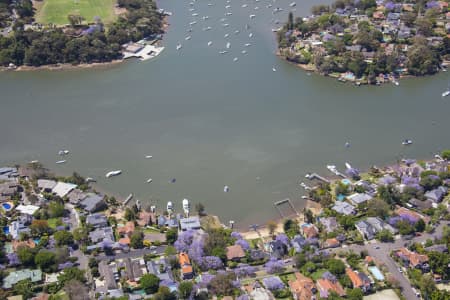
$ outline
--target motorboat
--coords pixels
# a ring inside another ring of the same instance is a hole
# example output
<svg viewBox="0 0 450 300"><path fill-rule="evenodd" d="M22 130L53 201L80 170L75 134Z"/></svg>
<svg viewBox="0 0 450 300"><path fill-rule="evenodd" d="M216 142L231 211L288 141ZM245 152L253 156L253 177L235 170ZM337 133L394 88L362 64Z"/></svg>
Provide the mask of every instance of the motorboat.
<svg viewBox="0 0 450 300"><path fill-rule="evenodd" d="M191 25L191 26L196 24L197 22L198 21L193 21L188 24Z"/></svg>
<svg viewBox="0 0 450 300"><path fill-rule="evenodd" d="M220 19L221 22L225 22L227 19L228 18L224 18Z"/></svg>
<svg viewBox="0 0 450 300"><path fill-rule="evenodd" d="M66 160L60 160L55 162L57 163L55 164L62 164L66 163Z"/></svg>
<svg viewBox="0 0 450 300"><path fill-rule="evenodd" d="M345 145L346 148L349 148L350 147L350 143L348 142L346 142Z"/></svg>
<svg viewBox="0 0 450 300"><path fill-rule="evenodd" d="M446 96L450 95L450 89L448 90L446 90L446 91L442 93L442 97L446 97Z"/></svg>
<svg viewBox="0 0 450 300"><path fill-rule="evenodd" d="M228 49L230 49L231 45L231 43L229 42L227 42L226 47Z"/></svg>
<svg viewBox="0 0 450 300"><path fill-rule="evenodd" d="M96 180L95 179L91 177L87 177L85 180L86 183L92 182L96 182Z"/></svg>
<svg viewBox="0 0 450 300"><path fill-rule="evenodd" d="M191 38L191 36L188 36L184 39L186 40L190 40Z"/></svg>
<svg viewBox="0 0 450 300"><path fill-rule="evenodd" d="M247 43L246 42L245 47L247 47L251 46L251 43Z"/></svg>
<svg viewBox="0 0 450 300"><path fill-rule="evenodd" d="M205 20L209 19L209 16L203 16L202 19Z"/></svg>
<svg viewBox="0 0 450 300"><path fill-rule="evenodd" d="M336 166L334 165L328 165L326 166L328 170L334 173L338 172L337 171Z"/></svg>
<svg viewBox="0 0 450 300"><path fill-rule="evenodd" d="M107 177L105 178L109 178L111 177L120 175L123 172L120 170L117 170L109 172L105 175Z"/></svg>
<svg viewBox="0 0 450 300"><path fill-rule="evenodd" d="M257 5L254 9L254 10L258 10L259 8Z"/></svg>
<svg viewBox="0 0 450 300"><path fill-rule="evenodd" d="M185 199L182 200L182 202L183 210L186 215L189 215L190 211L190 205L189 200L185 198Z"/></svg>
<svg viewBox="0 0 450 300"><path fill-rule="evenodd" d="M242 50L241 53L243 54L247 54L247 51L246 50Z"/></svg>
<svg viewBox="0 0 450 300"><path fill-rule="evenodd" d="M229 36L228 32L227 34L224 35L224 38L230 37Z"/></svg>
<svg viewBox="0 0 450 300"><path fill-rule="evenodd" d="M278 29L273 28L272 31L273 32L278 32Z"/></svg>
<svg viewBox="0 0 450 300"><path fill-rule="evenodd" d="M224 27L228 27L230 25L227 23L221 25Z"/></svg>
<svg viewBox="0 0 450 300"><path fill-rule="evenodd" d="M265 7L270 8L274 5L270 4L269 4Z"/></svg>
<svg viewBox="0 0 450 300"><path fill-rule="evenodd" d="M233 15L232 14L231 12L228 12L224 15L229 16Z"/></svg>
<svg viewBox="0 0 450 300"><path fill-rule="evenodd" d="M150 179L146 179L148 180L145 182L150 183L153 181L152 178L148 178Z"/></svg>
<svg viewBox="0 0 450 300"><path fill-rule="evenodd" d="M245 4L244 4L240 7L245 8L249 5Z"/></svg>
<svg viewBox="0 0 450 300"><path fill-rule="evenodd" d="M233 59L234 62L238 61L238 58L236 57L234 58Z"/></svg>
<svg viewBox="0 0 450 300"><path fill-rule="evenodd" d="M166 210L170 212L173 211L173 203L170 201L168 201L167 204L166 208L168 209Z"/></svg>
<svg viewBox="0 0 450 300"><path fill-rule="evenodd" d="M206 44L209 46L213 45L212 44L212 41L210 41Z"/></svg>
<svg viewBox="0 0 450 300"><path fill-rule="evenodd" d="M193 13L192 16L194 17L198 16L198 13Z"/></svg>
<svg viewBox="0 0 450 300"><path fill-rule="evenodd" d="M253 34L254 33L250 33L248 36L250 37L248 38L252 38Z"/></svg>
<svg viewBox="0 0 450 300"><path fill-rule="evenodd" d="M399 86L399 82L397 81L393 81L394 85Z"/></svg>
<svg viewBox="0 0 450 300"><path fill-rule="evenodd" d="M58 151L58 155L64 156L62 155L68 155L70 153L69 150L60 150Z"/></svg>
<svg viewBox="0 0 450 300"><path fill-rule="evenodd" d="M176 182L176 178L172 178L170 181L170 183L175 183Z"/></svg>
<svg viewBox="0 0 450 300"><path fill-rule="evenodd" d="M208 31L212 29L213 28L209 26L205 28L204 27L204 31Z"/></svg>
<svg viewBox="0 0 450 300"><path fill-rule="evenodd" d="M403 145L411 145L412 144L412 140L407 139L403 141L402 144Z"/></svg>
<svg viewBox="0 0 450 300"><path fill-rule="evenodd" d="M231 5L226 5L225 8L227 9L231 8Z"/></svg>
<svg viewBox="0 0 450 300"><path fill-rule="evenodd" d="M352 169L351 165L347 162L345 162L345 165L347 169Z"/></svg>
<svg viewBox="0 0 450 300"><path fill-rule="evenodd" d="M146 155L145 158L147 159L151 159L154 157L151 155Z"/></svg>
<svg viewBox="0 0 450 300"><path fill-rule="evenodd" d="M219 52L221 54L225 54L229 51L224 50Z"/></svg>
<svg viewBox="0 0 450 300"><path fill-rule="evenodd" d="M248 16L250 17L248 18L252 19L256 17L256 15L252 14Z"/></svg>
<svg viewBox="0 0 450 300"><path fill-rule="evenodd" d="M273 72L276 72L276 68L274 66L272 69Z"/></svg>
<svg viewBox="0 0 450 300"><path fill-rule="evenodd" d="M230 189L229 186L224 186L224 192L229 192Z"/></svg>
<svg viewBox="0 0 450 300"><path fill-rule="evenodd" d="M233 33L238 34L241 32L238 30L237 30Z"/></svg>
<svg viewBox="0 0 450 300"><path fill-rule="evenodd" d="M180 45L179 43L176 47L176 50L180 50L182 47L181 43Z"/></svg>
<svg viewBox="0 0 450 300"><path fill-rule="evenodd" d="M30 164L36 164L40 162L37 160L33 160L28 163Z"/></svg>
<svg viewBox="0 0 450 300"><path fill-rule="evenodd" d="M206 4L209 6L210 6L214 5L211 3Z"/></svg>
<svg viewBox="0 0 450 300"><path fill-rule="evenodd" d="M245 27L246 30L249 30L250 29L250 25L248 24L246 24Z"/></svg>
<svg viewBox="0 0 450 300"><path fill-rule="evenodd" d="M272 11L275 13L282 11L283 11L283 9L279 7L276 8Z"/></svg>

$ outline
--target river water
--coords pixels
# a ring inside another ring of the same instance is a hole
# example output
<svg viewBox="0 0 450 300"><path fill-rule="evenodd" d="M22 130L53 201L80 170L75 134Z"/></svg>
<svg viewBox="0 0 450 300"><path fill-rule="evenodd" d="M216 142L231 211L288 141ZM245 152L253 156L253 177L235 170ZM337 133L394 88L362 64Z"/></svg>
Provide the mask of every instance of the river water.
<svg viewBox="0 0 450 300"><path fill-rule="evenodd" d="M224 222L233 219L242 227L255 222L261 224L277 216L273 202L290 197L296 207L301 208L303 191L298 184L308 171L330 176L325 165L332 163L342 170L346 161L363 170L373 164L383 165L404 157L429 157L441 149L450 147L449 119L450 100L440 98L448 83L447 73L431 77L401 80L400 86L388 85L380 87L353 87L329 78L311 75L281 60L274 55L276 44L271 29L277 27L271 19L285 21L290 0L230 1L231 9L226 9L226 1L216 1L209 7L206 0L196 1L191 12L188 1L169 0L160 2L159 6L175 13L169 18L170 26L162 44L167 47L157 59L144 62L134 61L106 68L62 71L0 72L0 161L1 165L39 160L58 173L69 174L73 171L98 179L98 188L126 197L131 192L144 203L150 201L163 210L168 200L173 201L176 210L180 211L183 197L204 204L209 212L219 215ZM307 0L297 4L295 15L306 16L315 0ZM56 165L59 149L70 149L66 165ZM124 174L106 180L104 173L121 168ZM405 147L400 144L406 137L414 141L413 146ZM229 53L221 55L227 41L231 43ZM186 32L192 20L197 20L191 33ZM274 15L271 10L278 6L285 9ZM220 21L228 11L234 13L225 21ZM184 46L178 52L175 48L178 42ZM224 185L231 187L228 193L223 192ZM147 178L152 178L154 183L146 184ZM209 26L213 27L208 32L201 29ZM145 155L153 155L153 159L145 159ZM347 140L352 146L345 148ZM191 34L191 40L184 39Z"/></svg>

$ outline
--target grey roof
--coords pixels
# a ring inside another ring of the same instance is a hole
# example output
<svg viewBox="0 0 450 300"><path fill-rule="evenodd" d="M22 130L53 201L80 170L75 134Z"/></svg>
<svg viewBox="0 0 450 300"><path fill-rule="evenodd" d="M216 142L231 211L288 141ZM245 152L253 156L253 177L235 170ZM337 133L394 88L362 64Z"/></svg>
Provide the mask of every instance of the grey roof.
<svg viewBox="0 0 450 300"><path fill-rule="evenodd" d="M92 242L95 243L105 240L108 240L114 242L114 236L113 229L110 227L104 227L102 228L98 228L93 231L89 233L89 237Z"/></svg>
<svg viewBox="0 0 450 300"><path fill-rule="evenodd" d="M75 204L77 204L82 200L87 197L86 193L78 189L74 189L67 195L70 203Z"/></svg>
<svg viewBox="0 0 450 300"><path fill-rule="evenodd" d="M364 221L360 221L356 223L355 226L366 239L370 240L374 238L376 233L377 233L375 228L371 225L368 223Z"/></svg>
<svg viewBox="0 0 450 300"><path fill-rule="evenodd" d="M104 277L107 289L109 290L113 290L118 288L115 278L113 270L110 266L106 264L106 261L101 261L98 268L101 275Z"/></svg>
<svg viewBox="0 0 450 300"><path fill-rule="evenodd" d="M180 229L184 231L193 229L194 230L200 229L201 227L199 218L196 216L192 216L194 217L191 217L180 219Z"/></svg>
<svg viewBox="0 0 450 300"><path fill-rule="evenodd" d="M87 216L86 221L86 223L94 226L95 227L102 227L107 226L108 223L107 218L104 214L98 213L94 213L96 214L91 214Z"/></svg>
<svg viewBox="0 0 450 300"><path fill-rule="evenodd" d="M379 218L377 217L370 217L366 218L365 222L369 224L374 228L376 232L380 231L384 229L388 230L392 233L394 234L397 233L397 229L386 223Z"/></svg>
<svg viewBox="0 0 450 300"><path fill-rule="evenodd" d="M69 183L61 182L57 182L57 183L53 188L52 192L61 197L63 197L65 196L71 191L77 187L77 185Z"/></svg>
<svg viewBox="0 0 450 300"><path fill-rule="evenodd" d="M27 269L23 269L25 270L21 270L13 272L12 272L7 276L3 279L3 288L9 289L10 288L18 282L22 280L29 279L33 282L37 282L42 280L42 274L41 270L37 269L35 270Z"/></svg>
<svg viewBox="0 0 450 300"><path fill-rule="evenodd" d="M431 208L433 202L430 200L428 200L422 201L415 198L413 198L408 201L412 206L417 207L417 208L422 210Z"/></svg>
<svg viewBox="0 0 450 300"><path fill-rule="evenodd" d="M435 202L440 202L447 193L447 188L441 186L433 190L426 192L424 195L427 199L432 201Z"/></svg>
<svg viewBox="0 0 450 300"><path fill-rule="evenodd" d="M357 205L363 203L372 199L372 196L369 195L365 193L356 193L347 197L347 198L352 204Z"/></svg>
<svg viewBox="0 0 450 300"><path fill-rule="evenodd" d="M166 265L165 260L161 259L158 263L152 260L147 262L147 268L148 272L156 275L161 281L166 280L172 280L168 272L168 269ZM160 265L163 265L163 272L160 272Z"/></svg>
<svg viewBox="0 0 450 300"><path fill-rule="evenodd" d="M334 210L339 213L346 215L354 214L355 212L355 207L352 205L346 202L342 201L337 201L333 207L331 208Z"/></svg>
<svg viewBox="0 0 450 300"><path fill-rule="evenodd" d="M143 258L133 260L129 258L125 258L123 262L124 262L127 276L129 280L133 281L137 281L144 273L142 269L144 268L146 270L145 262L144 262Z"/></svg>
<svg viewBox="0 0 450 300"><path fill-rule="evenodd" d="M56 181L44 179L38 179L38 188L40 188L42 190L52 190L56 185Z"/></svg>
<svg viewBox="0 0 450 300"><path fill-rule="evenodd" d="M16 173L17 173L17 168L11 167L0 167L0 174Z"/></svg>
<svg viewBox="0 0 450 300"><path fill-rule="evenodd" d="M90 193L91 194L88 194L86 198L85 198L80 202L80 206L82 206L84 210L91 212L93 212L99 209L104 204L103 200L104 196L102 195Z"/></svg>
<svg viewBox="0 0 450 300"><path fill-rule="evenodd" d="M328 217L324 218L320 218L320 223L325 227L325 231L327 232L331 232L337 229L338 227L337 220L336 222L336 217Z"/></svg>
<svg viewBox="0 0 450 300"><path fill-rule="evenodd" d="M438 245L433 245L424 249L427 251L434 251L444 253L444 252L448 253L449 251L448 247L444 244L436 244Z"/></svg>

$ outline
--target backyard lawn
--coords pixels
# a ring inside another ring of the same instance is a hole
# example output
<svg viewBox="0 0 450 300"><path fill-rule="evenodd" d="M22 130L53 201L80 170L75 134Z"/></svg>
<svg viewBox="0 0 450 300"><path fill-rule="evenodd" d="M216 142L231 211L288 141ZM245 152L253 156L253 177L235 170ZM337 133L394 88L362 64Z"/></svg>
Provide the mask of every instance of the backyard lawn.
<svg viewBox="0 0 450 300"><path fill-rule="evenodd" d="M94 17L99 16L105 25L115 20L114 6L117 2L114 0L44 0L41 3L37 2L36 7L37 11L36 16L37 23L47 24L51 23L57 25L62 25L69 24L68 15L73 14L79 14L84 18L84 22L91 23L94 21Z"/></svg>

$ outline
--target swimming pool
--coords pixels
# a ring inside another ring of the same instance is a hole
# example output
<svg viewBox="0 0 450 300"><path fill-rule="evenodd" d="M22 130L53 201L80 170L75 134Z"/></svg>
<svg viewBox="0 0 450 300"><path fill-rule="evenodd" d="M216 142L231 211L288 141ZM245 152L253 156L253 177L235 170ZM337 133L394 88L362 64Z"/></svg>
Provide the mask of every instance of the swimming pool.
<svg viewBox="0 0 450 300"><path fill-rule="evenodd" d="M4 234L7 235L9 234L9 227L8 226L4 226L3 229Z"/></svg>
<svg viewBox="0 0 450 300"><path fill-rule="evenodd" d="M5 211L10 211L12 208L12 204L8 202L4 202L6 203L2 203L2 206Z"/></svg>
<svg viewBox="0 0 450 300"><path fill-rule="evenodd" d="M348 179L342 179L341 182L345 185L350 185L351 183L352 182Z"/></svg>

